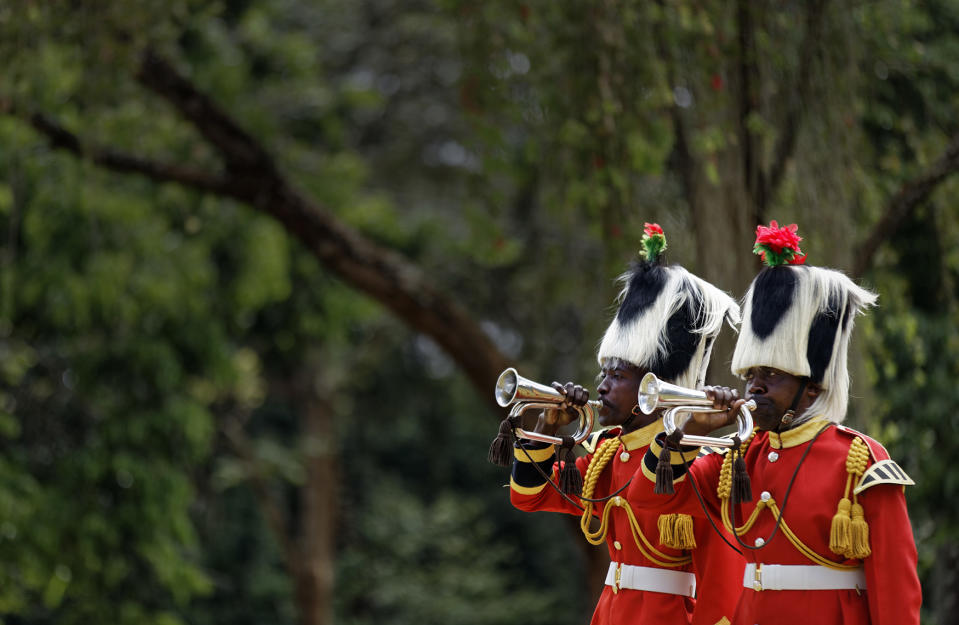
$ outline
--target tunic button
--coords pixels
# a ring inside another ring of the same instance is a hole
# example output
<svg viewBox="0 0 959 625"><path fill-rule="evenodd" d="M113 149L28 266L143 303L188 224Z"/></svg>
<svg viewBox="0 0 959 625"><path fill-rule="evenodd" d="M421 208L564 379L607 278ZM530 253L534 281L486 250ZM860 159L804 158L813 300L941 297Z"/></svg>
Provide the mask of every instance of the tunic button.
<svg viewBox="0 0 959 625"><path fill-rule="evenodd" d="M621 550L622 546L620 542L617 540L618 541L614 541L613 545L616 550Z"/></svg>
<svg viewBox="0 0 959 625"><path fill-rule="evenodd" d="M765 541L763 538L759 537L755 539L754 543L756 547L761 547L764 545Z"/></svg>
<svg viewBox="0 0 959 625"><path fill-rule="evenodd" d="M767 491L763 491L760 496L761 500L765 502L765 501L769 501L771 498L771 494Z"/></svg>
<svg viewBox="0 0 959 625"><path fill-rule="evenodd" d="M620 459L623 463L628 462L630 458L630 454L625 451L620 454Z"/></svg>
<svg viewBox="0 0 959 625"><path fill-rule="evenodd" d="M769 462L776 462L779 458L779 454L775 451L770 451L768 455L768 458Z"/></svg>

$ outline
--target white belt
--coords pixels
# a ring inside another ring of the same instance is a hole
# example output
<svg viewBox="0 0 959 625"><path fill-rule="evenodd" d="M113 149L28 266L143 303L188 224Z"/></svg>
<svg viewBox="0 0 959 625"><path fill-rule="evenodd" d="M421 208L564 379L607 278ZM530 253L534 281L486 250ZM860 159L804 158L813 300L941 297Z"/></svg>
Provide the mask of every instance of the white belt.
<svg viewBox="0 0 959 625"><path fill-rule="evenodd" d="M605 583L613 588L614 594L620 589L642 590L691 597L695 597L696 581L694 574L688 572L631 565L612 562L609 568Z"/></svg>
<svg viewBox="0 0 959 625"><path fill-rule="evenodd" d="M743 586L757 591L768 590L821 590L844 589L866 590L866 578L862 568L846 570L839 570L817 565L783 565L750 563L745 566Z"/></svg>

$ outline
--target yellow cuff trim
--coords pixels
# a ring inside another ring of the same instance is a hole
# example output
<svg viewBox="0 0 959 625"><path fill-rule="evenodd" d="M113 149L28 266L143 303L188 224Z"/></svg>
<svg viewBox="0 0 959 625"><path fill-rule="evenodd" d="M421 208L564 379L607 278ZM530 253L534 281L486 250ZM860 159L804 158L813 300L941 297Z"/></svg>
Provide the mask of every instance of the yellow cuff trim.
<svg viewBox="0 0 959 625"><path fill-rule="evenodd" d="M650 471L644 462L642 466L642 471L644 475L647 479L655 484L656 480L656 474L654 470ZM687 477L685 471L681 476L673 480L673 485L681 482Z"/></svg>
<svg viewBox="0 0 959 625"><path fill-rule="evenodd" d="M523 495L535 495L539 493L547 486L548 482L545 482L537 486L531 487L522 486L518 484L511 478L510 485L511 490Z"/></svg>
<svg viewBox="0 0 959 625"><path fill-rule="evenodd" d="M686 451L670 451L670 464L677 465L684 464L697 458L702 448L697 447ZM656 439L650 444L649 451L651 452L658 458L663 448Z"/></svg>
<svg viewBox="0 0 959 625"><path fill-rule="evenodd" d="M520 462L531 463L529 462L538 463L550 460L555 456L555 444L542 449L529 449L514 447L514 458Z"/></svg>

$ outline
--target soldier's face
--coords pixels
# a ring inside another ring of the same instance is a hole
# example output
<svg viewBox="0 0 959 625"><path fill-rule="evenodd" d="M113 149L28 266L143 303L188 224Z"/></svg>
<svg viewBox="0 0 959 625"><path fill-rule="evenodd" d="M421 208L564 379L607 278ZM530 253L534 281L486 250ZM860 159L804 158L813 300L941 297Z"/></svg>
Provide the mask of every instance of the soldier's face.
<svg viewBox="0 0 959 625"><path fill-rule="evenodd" d="M602 405L599 415L600 424L606 427L620 425L630 416L633 408L637 403L639 384L646 371L640 368L620 364L603 368L600 373L601 381L597 388L597 392ZM648 416L640 414L637 420Z"/></svg>
<svg viewBox="0 0 959 625"><path fill-rule="evenodd" d="M801 384L801 378L771 367L755 367L748 370L746 374L745 399L752 399L756 401L757 407L752 413L755 424L762 430L778 431L783 414L789 409ZM805 395L797 407L796 414L800 414L811 403ZM808 388L812 390L812 385Z"/></svg>

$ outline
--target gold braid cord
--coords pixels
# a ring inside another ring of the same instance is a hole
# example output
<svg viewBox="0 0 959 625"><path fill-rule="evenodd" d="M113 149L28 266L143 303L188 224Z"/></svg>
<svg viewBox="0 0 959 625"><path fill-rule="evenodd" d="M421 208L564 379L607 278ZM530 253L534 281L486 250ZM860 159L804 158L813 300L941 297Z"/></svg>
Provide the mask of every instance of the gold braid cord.
<svg viewBox="0 0 959 625"><path fill-rule="evenodd" d="M797 549L802 554L815 564L838 570L846 570L858 568L859 564L845 564L837 563L820 555L806 545L802 541L788 526L775 499L761 500L757 503L748 519L740 526L733 529L730 513L731 506L724 505L730 497L732 481L731 477L732 453L728 453L721 468L717 493L721 501L722 520L726 528L740 536L751 530L763 508L768 508L775 521L779 523L784 535ZM846 495L839 505L841 511L845 505L848 514L850 507L848 493L853 474L861 476L868 458L868 452L861 440L857 438L852 445L847 463L847 470L850 474L846 488ZM752 440L752 436L742 445L740 453L744 455L748 444ZM866 455L860 459L861 453L858 449L854 450L858 441ZM857 504L862 525L865 525L861 506ZM861 558L866 556L841 554L847 557ZM865 539L868 547L868 527L866 527ZM836 531L836 521L834 517L832 532ZM832 541L832 536L830 548L834 551ZM850 545L855 541L850 540Z"/></svg>
<svg viewBox="0 0 959 625"><path fill-rule="evenodd" d="M615 507L623 508L627 515L635 543L643 556L658 566L666 568L679 567L691 563L691 556L673 556L657 550L646 538L628 502L620 496L615 496L607 502L600 516L600 527L593 533L589 527L593 514L594 502L583 500L584 510L581 520L581 529L588 542L595 545L601 544L605 541L608 530L610 513ZM598 478L609 462L614 457L620 446L620 437L605 440L598 447L589 464L584 481L582 495L584 499L592 498Z"/></svg>
<svg viewBox="0 0 959 625"><path fill-rule="evenodd" d="M754 429L747 439L742 442L738 450L731 450L725 454L724 460L721 468L717 490L718 497L722 500L729 499L731 495L732 483L732 468L736 457L744 457L748 446L756 435L757 429Z"/></svg>
<svg viewBox="0 0 959 625"><path fill-rule="evenodd" d="M864 517L863 509L855 492L850 502L849 493L854 481L858 483L866 469L869 458L868 446L857 436L851 443L846 462L847 479L843 498L839 502L836 513L832 520L830 536L830 551L848 558L862 559L872 554L869 542L869 529Z"/></svg>

